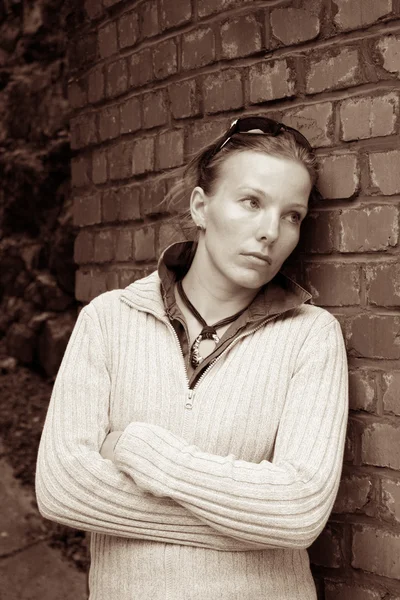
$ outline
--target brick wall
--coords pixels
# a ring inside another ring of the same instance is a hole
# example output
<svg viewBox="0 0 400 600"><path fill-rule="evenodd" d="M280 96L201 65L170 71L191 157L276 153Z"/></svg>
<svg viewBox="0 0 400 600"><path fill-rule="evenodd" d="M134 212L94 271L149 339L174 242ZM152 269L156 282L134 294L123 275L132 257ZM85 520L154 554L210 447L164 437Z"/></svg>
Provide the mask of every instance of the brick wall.
<svg viewBox="0 0 400 600"><path fill-rule="evenodd" d="M170 231L161 201L169 183L162 175L185 162L191 154L222 131L235 115L264 114L299 128L315 145L320 160L322 200L314 207L304 226L302 246L297 254L301 281L313 292L315 302L333 312L341 321L349 353L351 400L350 423L342 485L330 522L310 552L320 597L327 600L400 599L400 311L399 220L400 194L399 108L400 88L400 2L396 0L190 0L159 0L137 1L85 0L84 9L72 23L69 94L72 144L75 151L72 168L75 203L75 224L81 228L75 244L75 258L79 266L76 282L76 297L83 302L106 290L122 286L154 269L160 250L167 244Z"/></svg>

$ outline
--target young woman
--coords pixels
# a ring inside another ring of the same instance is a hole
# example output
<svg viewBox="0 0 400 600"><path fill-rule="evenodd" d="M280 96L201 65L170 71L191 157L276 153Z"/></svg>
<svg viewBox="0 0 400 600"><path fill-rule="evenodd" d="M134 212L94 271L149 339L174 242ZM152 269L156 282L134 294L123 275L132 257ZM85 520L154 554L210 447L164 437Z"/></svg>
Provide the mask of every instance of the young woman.
<svg viewBox="0 0 400 600"><path fill-rule="evenodd" d="M307 213L309 197L316 179L315 158L306 139L299 132L268 119L247 117L236 121L225 135L198 155L185 170L186 188L190 187L190 214L198 230L198 241L172 244L161 257L157 271L125 288L100 295L81 311L57 378L40 446L37 473L37 498L42 515L50 519L91 532L90 600L149 600L310 600L316 597L306 549L322 531L332 508L340 479L347 415L347 371L345 350L339 324L329 312L306 303L311 296L279 271L298 243L301 223Z"/></svg>

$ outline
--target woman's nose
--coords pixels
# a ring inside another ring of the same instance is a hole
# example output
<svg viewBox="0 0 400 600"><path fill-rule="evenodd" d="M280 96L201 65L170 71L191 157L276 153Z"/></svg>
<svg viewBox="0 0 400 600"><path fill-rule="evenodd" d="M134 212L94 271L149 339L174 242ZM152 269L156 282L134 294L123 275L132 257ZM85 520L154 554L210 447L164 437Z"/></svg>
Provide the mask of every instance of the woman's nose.
<svg viewBox="0 0 400 600"><path fill-rule="evenodd" d="M256 236L258 241L265 241L269 244L274 243L279 236L280 220L278 215L275 215L270 212L261 215Z"/></svg>

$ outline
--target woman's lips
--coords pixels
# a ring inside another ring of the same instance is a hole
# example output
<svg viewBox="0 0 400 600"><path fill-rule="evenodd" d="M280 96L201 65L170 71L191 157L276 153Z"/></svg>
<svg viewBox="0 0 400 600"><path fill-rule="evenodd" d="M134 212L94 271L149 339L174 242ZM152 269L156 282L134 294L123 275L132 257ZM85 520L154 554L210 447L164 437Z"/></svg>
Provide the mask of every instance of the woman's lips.
<svg viewBox="0 0 400 600"><path fill-rule="evenodd" d="M259 264L265 266L265 264L271 265L273 263L272 262L271 258L267 255L260 253L254 252L256 253L244 253L243 255L251 261L256 264Z"/></svg>

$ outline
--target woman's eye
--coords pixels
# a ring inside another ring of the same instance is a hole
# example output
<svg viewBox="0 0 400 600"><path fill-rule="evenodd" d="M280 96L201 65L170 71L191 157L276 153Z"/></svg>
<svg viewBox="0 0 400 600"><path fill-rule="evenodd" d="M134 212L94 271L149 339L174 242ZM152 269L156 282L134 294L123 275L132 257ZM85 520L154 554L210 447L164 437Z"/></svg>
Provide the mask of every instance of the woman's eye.
<svg viewBox="0 0 400 600"><path fill-rule="evenodd" d="M292 212L288 214L288 217L291 222L295 224L300 224L302 219L302 215L300 213L296 212Z"/></svg>
<svg viewBox="0 0 400 600"><path fill-rule="evenodd" d="M255 209L259 207L259 202L257 198L249 197L248 198L244 198L243 201L246 205L247 206L252 209Z"/></svg>

